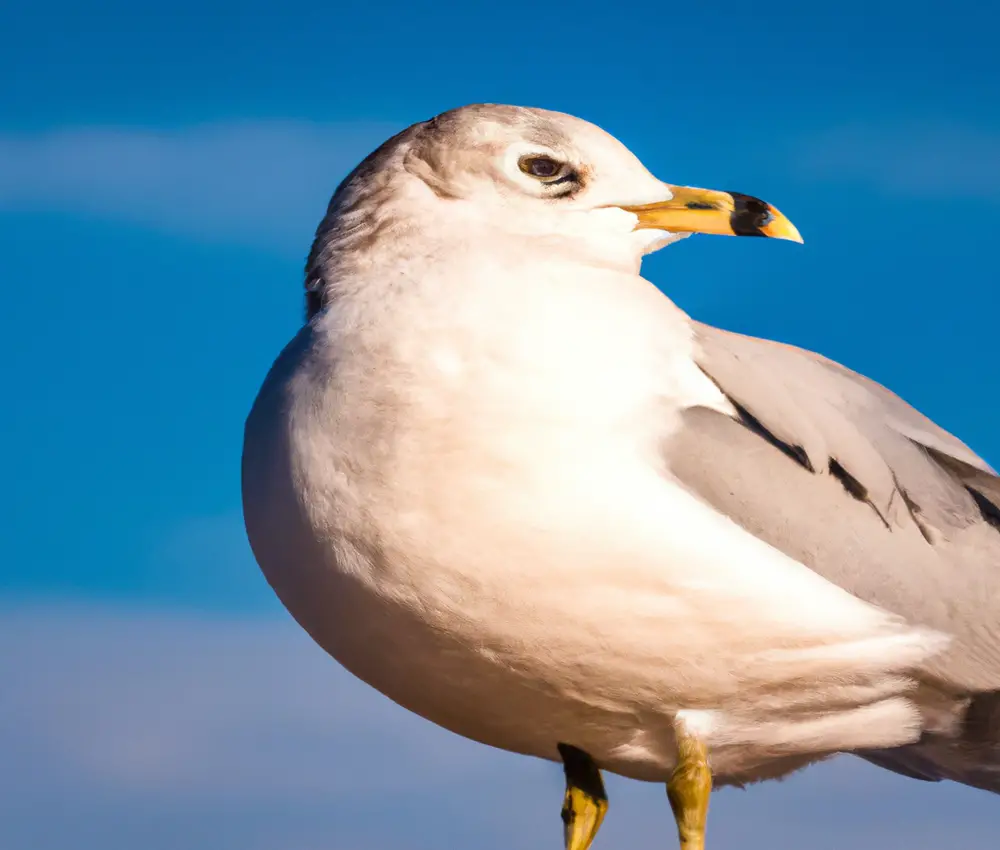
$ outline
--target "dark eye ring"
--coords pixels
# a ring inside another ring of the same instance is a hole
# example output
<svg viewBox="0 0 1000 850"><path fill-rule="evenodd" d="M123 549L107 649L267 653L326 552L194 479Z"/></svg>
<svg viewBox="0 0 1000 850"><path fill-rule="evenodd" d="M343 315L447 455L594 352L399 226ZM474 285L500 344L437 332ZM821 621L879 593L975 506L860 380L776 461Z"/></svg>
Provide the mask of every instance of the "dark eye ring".
<svg viewBox="0 0 1000 850"><path fill-rule="evenodd" d="M519 167L521 171L544 182L559 180L567 172L567 165L547 156L542 155L524 156L519 162Z"/></svg>

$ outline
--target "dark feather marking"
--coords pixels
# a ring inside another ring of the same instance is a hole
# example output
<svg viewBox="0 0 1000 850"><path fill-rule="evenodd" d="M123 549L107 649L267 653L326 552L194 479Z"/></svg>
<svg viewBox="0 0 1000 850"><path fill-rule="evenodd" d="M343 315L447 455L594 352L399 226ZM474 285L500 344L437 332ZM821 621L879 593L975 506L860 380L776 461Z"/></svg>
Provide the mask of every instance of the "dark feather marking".
<svg viewBox="0 0 1000 850"><path fill-rule="evenodd" d="M924 539L930 544L934 544L934 538L930 530L922 516L922 509L899 484L895 479L895 474L893 474L896 489L900 494L909 513L914 522Z"/></svg>
<svg viewBox="0 0 1000 850"><path fill-rule="evenodd" d="M734 407L739 415L741 424L781 451L810 472L816 472L806 452L802 446L789 444L781 440L763 426L761 422L724 390L719 383L700 363L695 363L702 373Z"/></svg>
<svg viewBox="0 0 1000 850"><path fill-rule="evenodd" d="M976 695L972 700L964 718L964 733L966 738L973 741L989 744L993 742L993 737L1000 729L1000 692L994 691Z"/></svg>
<svg viewBox="0 0 1000 850"><path fill-rule="evenodd" d="M965 485L966 490L970 493L981 513L985 521L1000 532L1000 508L972 486Z"/></svg>
<svg viewBox="0 0 1000 850"><path fill-rule="evenodd" d="M835 458L831 457L828 463L829 472L841 482L847 492L856 499L860 501L868 501L868 492L866 487L849 473Z"/></svg>
<svg viewBox="0 0 1000 850"><path fill-rule="evenodd" d="M802 446L789 444L781 440L771 432L755 417L747 410L736 402L732 398L727 396L739 414L741 423L746 427L780 450L789 457L811 472L816 472L807 454Z"/></svg>
<svg viewBox="0 0 1000 850"><path fill-rule="evenodd" d="M828 469L831 475L838 479L848 494L854 498L869 505L880 519L887 529L891 528L890 523L870 498L866 487L846 470L835 458L830 457L828 463Z"/></svg>
<svg viewBox="0 0 1000 850"><path fill-rule="evenodd" d="M312 319L316 314L322 310L325 305L323 294L318 289L308 288L306 291L306 317L307 321Z"/></svg>
<svg viewBox="0 0 1000 850"><path fill-rule="evenodd" d="M906 777L925 782L940 782L941 778L917 767L909 763L907 759L902 755L902 751L859 751L855 754L877 766L897 773Z"/></svg>

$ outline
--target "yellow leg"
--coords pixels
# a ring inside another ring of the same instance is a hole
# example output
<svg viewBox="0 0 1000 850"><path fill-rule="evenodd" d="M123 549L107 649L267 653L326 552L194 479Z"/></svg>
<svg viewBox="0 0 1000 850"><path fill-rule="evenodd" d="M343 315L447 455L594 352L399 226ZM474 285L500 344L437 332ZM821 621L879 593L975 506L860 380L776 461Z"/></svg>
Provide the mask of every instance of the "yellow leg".
<svg viewBox="0 0 1000 850"><path fill-rule="evenodd" d="M564 823L564 838L566 850L587 850L596 836L608 807L608 801L599 769L591 757L581 750L560 742L558 749L563 760L566 778L566 791L561 815Z"/></svg>
<svg viewBox="0 0 1000 850"><path fill-rule="evenodd" d="M678 762L667 785L667 792L677 825L681 850L703 850L709 800L712 788L712 777L707 758L707 748L703 742L685 730L679 722L676 728L678 752Z"/></svg>

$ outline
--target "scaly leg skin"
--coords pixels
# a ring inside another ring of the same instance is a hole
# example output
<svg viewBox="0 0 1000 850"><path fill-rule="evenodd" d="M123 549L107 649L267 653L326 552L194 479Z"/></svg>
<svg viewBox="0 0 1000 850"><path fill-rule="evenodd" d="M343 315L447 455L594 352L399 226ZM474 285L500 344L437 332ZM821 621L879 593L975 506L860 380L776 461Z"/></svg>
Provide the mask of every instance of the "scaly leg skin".
<svg viewBox="0 0 1000 850"><path fill-rule="evenodd" d="M677 825L681 850L703 850L709 800L712 788L712 777L707 758L707 748L704 742L690 732L679 718L675 727L678 752L678 762L667 785L667 792Z"/></svg>
<svg viewBox="0 0 1000 850"><path fill-rule="evenodd" d="M566 779L566 791L561 815L564 823L565 850L588 850L600 827L608 807L608 801L599 769L590 756L580 749L560 742L557 747L563 760Z"/></svg>

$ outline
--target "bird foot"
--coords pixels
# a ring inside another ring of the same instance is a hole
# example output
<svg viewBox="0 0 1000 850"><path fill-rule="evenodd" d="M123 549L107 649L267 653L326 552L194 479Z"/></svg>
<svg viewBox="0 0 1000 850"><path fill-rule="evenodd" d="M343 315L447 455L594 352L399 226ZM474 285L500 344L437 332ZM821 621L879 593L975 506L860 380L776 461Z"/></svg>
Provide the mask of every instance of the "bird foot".
<svg viewBox="0 0 1000 850"><path fill-rule="evenodd" d="M598 832L608 807L608 802L600 772L596 764L587 753L571 745L560 743L558 749L563 760L566 778L566 791L561 815L564 823L564 838L566 850L588 850Z"/></svg>
<svg viewBox="0 0 1000 850"><path fill-rule="evenodd" d="M667 795L676 820L681 850L704 850L704 845L708 806L712 788L712 776L705 743L688 729L686 724L679 717L675 729L678 752L678 762L667 785Z"/></svg>

